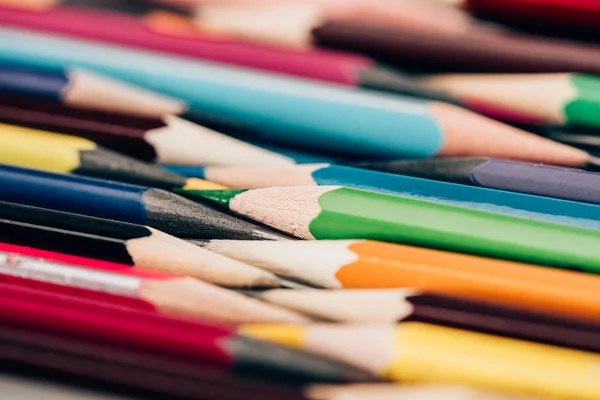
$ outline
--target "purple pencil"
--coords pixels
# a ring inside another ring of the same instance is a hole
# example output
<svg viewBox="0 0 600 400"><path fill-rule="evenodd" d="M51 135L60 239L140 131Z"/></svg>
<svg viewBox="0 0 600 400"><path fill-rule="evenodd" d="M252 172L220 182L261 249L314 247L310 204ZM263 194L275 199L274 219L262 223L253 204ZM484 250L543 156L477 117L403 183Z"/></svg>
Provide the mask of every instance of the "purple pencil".
<svg viewBox="0 0 600 400"><path fill-rule="evenodd" d="M481 157L466 157L464 158L444 158L414 161L367 162L358 164L359 167L381 171L430 179L495 189L595 204L600 204L600 174L581 170L544 165Z"/></svg>

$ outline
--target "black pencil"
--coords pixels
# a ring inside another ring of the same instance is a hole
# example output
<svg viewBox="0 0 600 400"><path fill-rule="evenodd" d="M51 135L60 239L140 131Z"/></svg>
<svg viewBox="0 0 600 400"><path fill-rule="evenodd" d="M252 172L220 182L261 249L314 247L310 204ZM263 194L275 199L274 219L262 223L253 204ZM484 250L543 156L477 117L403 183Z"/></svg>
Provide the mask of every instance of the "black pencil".
<svg viewBox="0 0 600 400"><path fill-rule="evenodd" d="M0 241L112 262L193 277L224 286L241 287L272 287L279 286L279 281L273 274L201 248L149 227L69 213L9 203L0 202Z"/></svg>
<svg viewBox="0 0 600 400"><path fill-rule="evenodd" d="M184 187L193 187L204 189L222 187L196 178L187 178L165 170L156 165L142 162L132 158L101 147L91 141L78 137L20 127L12 125L0 124L0 139L2 143L0 154L0 162L62 173L70 173L150 186L168 190Z"/></svg>

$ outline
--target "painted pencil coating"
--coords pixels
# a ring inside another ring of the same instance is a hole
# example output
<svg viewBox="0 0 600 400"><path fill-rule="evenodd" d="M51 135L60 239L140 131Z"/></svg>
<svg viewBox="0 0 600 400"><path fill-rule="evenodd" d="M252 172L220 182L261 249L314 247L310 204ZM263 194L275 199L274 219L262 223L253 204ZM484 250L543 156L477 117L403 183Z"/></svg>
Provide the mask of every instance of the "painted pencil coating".
<svg viewBox="0 0 600 400"><path fill-rule="evenodd" d="M329 164L311 164L285 167L259 166L229 167L210 167L194 169L194 176L222 184L234 188L247 188L252 189L279 186L324 185L336 185L414 198L538 220L558 223L596 230L600 229L600 208L584 204L556 199L556 197L569 200L582 201L582 197L559 195L554 187L561 187L564 194L579 181L558 180L550 183L544 176L527 178L525 193L554 197L550 198L531 196L511 192L525 192L518 189L517 181L511 186L511 175L524 179L524 171L508 171L502 174L502 183L480 185L488 188L508 191L488 190L415 178ZM397 164L418 165L423 162L423 171L427 173L426 178L432 178L431 165L437 162L443 165L445 159L435 160L409 161L394 163L358 163L372 169L381 169L385 172L397 172L394 168ZM586 174L587 179L579 185L582 189L596 175ZM596 185L591 185L587 191L581 190L576 191L589 196Z"/></svg>
<svg viewBox="0 0 600 400"><path fill-rule="evenodd" d="M63 211L143 225L147 225L169 234L188 239L203 239L226 238L270 240L281 240L287 237L265 228L235 218L168 192L157 189L104 180L61 174L57 174L0 164L0 179L3 189L0 193L0 200L27 205ZM45 197L44 193L53 193Z"/></svg>
<svg viewBox="0 0 600 400"><path fill-rule="evenodd" d="M55 100L61 100L61 94L69 82L68 78L65 73L45 74L32 74L30 70L14 68L0 68L0 90L4 93L10 93L28 95L36 94L40 97Z"/></svg>
<svg viewBox="0 0 600 400"><path fill-rule="evenodd" d="M447 104L422 102L415 99L317 84L306 81L279 77L172 57L166 58L134 50L126 51L108 46L85 43L57 37L53 38L16 30L2 29L0 33L3 37L0 59L19 65L34 66L50 71L63 68L65 64L83 67L188 101L192 110L237 122L241 122L263 139L331 152L348 156L385 158L396 157L425 157L437 154L461 154L484 155L550 162L568 165L580 165L586 163L589 157L587 153L526 133ZM472 141L469 132L482 140ZM378 127L375 135L372 126Z"/></svg>
<svg viewBox="0 0 600 400"><path fill-rule="evenodd" d="M600 204L600 193L597 189L600 184L600 174L581 170L563 168L546 165L524 163L506 160L486 158L466 158L446 158L417 161L393 161L385 163L359 163L358 166L375 170L427 178L513 192L517 192L587 203Z"/></svg>
<svg viewBox="0 0 600 400"><path fill-rule="evenodd" d="M196 192L199 197L221 205L250 218L285 231L297 237L307 239L354 239L358 238L410 244L559 267L580 269L589 272L598 272L598 247L600 243L600 232L538 221L431 202L353 189L326 186L318 187L301 186L297 187L240 190Z"/></svg>
<svg viewBox="0 0 600 400"><path fill-rule="evenodd" d="M419 323L402 323L396 327L385 325L340 326L332 325L291 326L271 325L252 325L241 328L243 333L321 354L327 354L402 382L449 383L471 385L494 390L507 390L525 394L591 400L600 396L600 388L590 371L597 363L599 358L597 354L568 349ZM366 341L372 346L363 346Z"/></svg>

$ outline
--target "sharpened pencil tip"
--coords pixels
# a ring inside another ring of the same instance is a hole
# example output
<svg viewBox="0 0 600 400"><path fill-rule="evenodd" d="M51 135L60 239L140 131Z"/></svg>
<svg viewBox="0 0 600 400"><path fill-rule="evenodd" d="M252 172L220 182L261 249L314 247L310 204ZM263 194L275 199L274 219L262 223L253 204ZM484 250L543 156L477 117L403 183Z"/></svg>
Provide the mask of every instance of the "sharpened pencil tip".
<svg viewBox="0 0 600 400"><path fill-rule="evenodd" d="M186 180L186 184L183 188L183 190L209 190L226 189L227 187L223 185L213 182L201 179L195 178L190 178Z"/></svg>
<svg viewBox="0 0 600 400"><path fill-rule="evenodd" d="M220 190L188 190L184 188L183 190L176 190L181 194L201 201L205 201L219 206L225 208L229 208L230 201L239 194L248 191L248 189Z"/></svg>

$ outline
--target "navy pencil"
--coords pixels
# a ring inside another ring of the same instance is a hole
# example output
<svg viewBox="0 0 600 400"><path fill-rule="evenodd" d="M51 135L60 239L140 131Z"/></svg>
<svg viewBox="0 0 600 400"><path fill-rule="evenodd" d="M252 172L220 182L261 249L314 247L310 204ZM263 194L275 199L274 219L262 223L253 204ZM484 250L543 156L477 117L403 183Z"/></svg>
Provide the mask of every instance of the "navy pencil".
<svg viewBox="0 0 600 400"><path fill-rule="evenodd" d="M166 114L180 114L185 108L183 103L173 98L150 91L82 69L69 68L61 71L42 71L38 69L12 66L0 63L0 94L24 95L39 99L56 101L75 108L91 109L115 112L115 113L150 117Z"/></svg>
<svg viewBox="0 0 600 400"><path fill-rule="evenodd" d="M62 174L58 174L0 164L0 200L32 206L149 226L184 239L219 239L281 240L287 237L269 229L234 217L163 190L105 180Z"/></svg>

